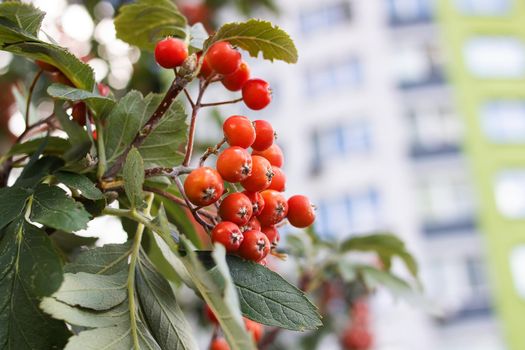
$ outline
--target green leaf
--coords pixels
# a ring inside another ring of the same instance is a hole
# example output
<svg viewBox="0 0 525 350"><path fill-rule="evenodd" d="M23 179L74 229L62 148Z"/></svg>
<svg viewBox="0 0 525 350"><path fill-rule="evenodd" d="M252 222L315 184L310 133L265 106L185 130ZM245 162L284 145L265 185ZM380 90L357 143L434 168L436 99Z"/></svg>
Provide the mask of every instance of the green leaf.
<svg viewBox="0 0 525 350"><path fill-rule="evenodd" d="M39 138L33 140L22 143L18 143L12 146L8 153L3 157L24 154L31 154L37 150L45 138ZM44 154L60 155L62 154L71 147L71 144L65 139L57 137L48 137L48 141L43 150Z"/></svg>
<svg viewBox="0 0 525 350"><path fill-rule="evenodd" d="M203 50L205 41L209 36L209 35L202 23L198 22L200 23L196 23L189 28L190 41L189 44L190 53L198 52Z"/></svg>
<svg viewBox="0 0 525 350"><path fill-rule="evenodd" d="M106 116L111 111L115 105L115 101L111 98L102 96L101 95L84 90L75 88L61 84L53 84L47 88L47 92L49 95L57 99L69 101L84 101L97 117L102 118Z"/></svg>
<svg viewBox="0 0 525 350"><path fill-rule="evenodd" d="M63 129L68 135L70 140L74 141L71 148L64 154L64 159L71 161L77 160L85 156L90 150L92 143L85 129L77 123L71 120L69 116L65 113L62 102L56 100L54 108L54 113L61 125Z"/></svg>
<svg viewBox="0 0 525 350"><path fill-rule="evenodd" d="M46 177L64 165L64 161L61 159L54 156L45 156L33 162L31 160L24 168L21 175L19 176L14 185L14 186L19 187L30 189L34 188ZM38 151L33 154L31 158L36 156L35 160L39 155Z"/></svg>
<svg viewBox="0 0 525 350"><path fill-rule="evenodd" d="M52 294L60 285L62 281L62 268L60 259L46 233L22 220L16 220L0 236L0 302L0 318L2 326L0 328L0 349L41 349L62 348L66 342L69 334L63 322L54 320L39 310L38 305L41 297Z"/></svg>
<svg viewBox="0 0 525 350"><path fill-rule="evenodd" d="M37 34L43 18L43 13L32 6L19 3L9 2L5 2L0 5L0 49L33 59L37 59L50 64L56 67L77 87L88 91L92 91L95 83L93 71L88 65L82 62L64 48L57 45L44 42L38 39Z"/></svg>
<svg viewBox="0 0 525 350"><path fill-rule="evenodd" d="M6 226L18 216L19 216L24 208L27 199L31 194L31 192L25 189L17 187L5 187L0 189L0 229Z"/></svg>
<svg viewBox="0 0 525 350"><path fill-rule="evenodd" d="M391 234L371 234L371 235L351 237L340 244L339 251L343 253L351 251L358 251L373 252L377 253L380 258L387 269L390 269L392 258L396 256L403 260L407 268L413 276L417 278L418 270L417 263L414 258L406 249L404 242L396 236Z"/></svg>
<svg viewBox="0 0 525 350"><path fill-rule="evenodd" d="M50 237L53 242L59 249L62 252L69 256L69 255L74 253L80 248L86 246L93 246L99 238L95 237L88 237L78 236L72 233L65 232L61 231L55 231Z"/></svg>
<svg viewBox="0 0 525 350"><path fill-rule="evenodd" d="M73 273L84 272L93 274L112 275L127 268L128 262L128 258L131 251L131 241L121 244L107 244L101 247L86 249L77 256L74 261L68 264L64 267L64 271L68 273Z"/></svg>
<svg viewBox="0 0 525 350"><path fill-rule="evenodd" d="M228 41L233 45L249 52L252 57L257 57L260 51L262 52L263 58L272 61L276 59L284 61L288 63L296 63L298 58L297 50L290 36L284 31L270 22L256 19L251 19L247 21L239 23L229 23L224 25L210 38L205 42L204 49L207 50L214 43L221 41Z"/></svg>
<svg viewBox="0 0 525 350"><path fill-rule="evenodd" d="M70 172L60 171L54 174L54 175L59 182L69 187L80 191L82 196L88 199L95 200L104 198L103 194L87 176L81 174Z"/></svg>
<svg viewBox="0 0 525 350"><path fill-rule="evenodd" d="M174 295L168 282L159 274L148 260L147 256L142 252L137 268L136 279L136 285L142 312L148 325L161 348L166 349L199 349L196 341L192 333L192 329L186 320L183 313L177 303Z"/></svg>
<svg viewBox="0 0 525 350"><path fill-rule="evenodd" d="M80 203L76 202L66 194L63 190L58 187L41 184L35 190L33 198L33 204L31 214L31 220L56 229L68 232L72 232L87 228L87 224L90 220L90 216Z"/></svg>
<svg viewBox="0 0 525 350"><path fill-rule="evenodd" d="M115 26L118 38L130 44L145 50L153 51L157 42L167 36L173 36L182 38L186 38L186 19L178 10L174 3L169 0L139 0L134 3L128 4L121 7L119 13L115 18Z"/></svg>
<svg viewBox="0 0 525 350"><path fill-rule="evenodd" d="M321 319L316 307L310 302L303 292L289 283L276 273L258 264L229 255L227 259L231 274L238 291L242 311L245 316L257 322L271 326L275 326L292 330L301 331L315 329L322 325Z"/></svg>
<svg viewBox="0 0 525 350"><path fill-rule="evenodd" d="M134 208L141 208L144 204L142 187L145 179L144 167L144 163L140 154L134 146L128 154L123 168L124 188L131 205Z"/></svg>
<svg viewBox="0 0 525 350"><path fill-rule="evenodd" d="M128 274L120 272L112 275L91 274L83 272L73 274L69 273L64 274L64 281L59 290L51 296L57 300L68 304L74 306L78 305L82 307L97 310L107 310L119 304L125 300L127 295L126 284Z"/></svg>

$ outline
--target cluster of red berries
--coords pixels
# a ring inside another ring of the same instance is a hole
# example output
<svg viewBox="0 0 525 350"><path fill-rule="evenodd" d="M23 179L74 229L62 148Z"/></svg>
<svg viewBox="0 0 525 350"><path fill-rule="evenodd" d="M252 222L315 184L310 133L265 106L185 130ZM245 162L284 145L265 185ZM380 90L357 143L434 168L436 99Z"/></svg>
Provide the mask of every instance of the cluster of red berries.
<svg viewBox="0 0 525 350"><path fill-rule="evenodd" d="M189 201L201 208L218 202L218 213L222 221L215 226L211 233L211 239L224 245L228 253L235 253L246 259L258 262L264 259L273 247L277 245L280 236L276 226L286 218L293 226L303 228L311 225L315 219L315 213L307 197L299 195L293 196L287 200L282 193L285 189L285 176L281 168L283 164L283 154L278 145L274 143L275 135L271 124L263 120L250 121L247 117L235 115L227 118L223 125L224 138L230 146L219 153L216 164L216 170L210 167L200 167L192 171L185 180L184 189ZM229 193L220 200L224 192L224 181L240 184L245 191ZM247 150L250 146L253 150L251 154Z"/></svg>
<svg viewBox="0 0 525 350"><path fill-rule="evenodd" d="M238 91L242 90L242 98L247 107L254 110L259 110L265 108L271 101L271 91L268 83L260 78L250 79L250 69L246 62L242 60L241 53L237 50L228 42L222 41L214 44L209 48L204 56L200 53L198 54L200 67L199 77L210 80L215 77L218 77L226 89L233 91ZM164 68L173 69L181 66L188 56L188 49L186 43L180 39L169 37L158 42L155 49L155 57L158 64Z"/></svg>
<svg viewBox="0 0 525 350"><path fill-rule="evenodd" d="M247 318L243 317L244 322L246 330L251 334L255 343L257 343L261 340L264 333L263 325L260 324ZM212 340L210 344L209 350L231 350L227 342L224 338L219 336L215 336ZM208 305L205 305L205 313L209 321L216 327L218 326L218 321L215 315Z"/></svg>

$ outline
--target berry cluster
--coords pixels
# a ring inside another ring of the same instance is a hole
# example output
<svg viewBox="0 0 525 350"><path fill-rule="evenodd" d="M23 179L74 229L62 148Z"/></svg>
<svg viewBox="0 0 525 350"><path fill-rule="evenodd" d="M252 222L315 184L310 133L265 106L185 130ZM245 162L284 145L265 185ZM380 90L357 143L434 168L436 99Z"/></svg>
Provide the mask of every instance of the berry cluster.
<svg viewBox="0 0 525 350"><path fill-rule="evenodd" d="M214 44L209 48L204 56L200 52L198 55L200 66L199 76L204 79L211 80L215 78L221 81L225 88L231 91L242 91L242 98L247 107L254 110L260 110L266 107L271 101L271 92L269 84L264 80L256 78L250 80L250 69L246 62L242 60L241 53L237 50L228 42L222 41ZM169 37L158 42L155 48L155 58L158 64L164 68L173 69L181 66L188 56L188 49L186 43L180 39Z"/></svg>

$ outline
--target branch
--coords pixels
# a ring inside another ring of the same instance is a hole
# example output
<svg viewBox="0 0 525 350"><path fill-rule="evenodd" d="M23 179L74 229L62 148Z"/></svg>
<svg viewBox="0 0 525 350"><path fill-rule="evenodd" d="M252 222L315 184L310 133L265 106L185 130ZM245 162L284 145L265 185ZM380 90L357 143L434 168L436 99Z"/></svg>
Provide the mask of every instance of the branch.
<svg viewBox="0 0 525 350"><path fill-rule="evenodd" d="M137 134L132 142L117 159L111 168L106 172L105 177L113 177L120 171L127 156L132 147L139 148L145 140L155 128L165 113L170 107L173 102L176 98L193 79L196 67L195 60L188 59L183 67L181 67L172 84L166 93L163 99L155 111L143 127Z"/></svg>
<svg viewBox="0 0 525 350"><path fill-rule="evenodd" d="M234 104L243 101L243 98L239 98L237 99L212 103L203 103L199 106L203 107L220 106L218 105Z"/></svg>
<svg viewBox="0 0 525 350"><path fill-rule="evenodd" d="M206 151L201 157L199 163L199 167L203 166L207 158L212 154L216 154L222 145L226 142L226 138L223 138L220 142L213 147L208 147Z"/></svg>
<svg viewBox="0 0 525 350"><path fill-rule="evenodd" d="M188 166L191 159L194 143L195 128L197 115L199 110L201 106L201 101L203 96L206 89L210 83L210 79L209 79L199 84L199 91L197 99L195 103L193 104L189 130L188 134L188 138L185 156L182 165Z"/></svg>
<svg viewBox="0 0 525 350"><path fill-rule="evenodd" d="M195 169L190 167L184 166L180 165L182 166L177 166L172 168L166 167L161 167L146 169L145 172L145 176L147 177L164 176L174 177L185 174L188 174Z"/></svg>

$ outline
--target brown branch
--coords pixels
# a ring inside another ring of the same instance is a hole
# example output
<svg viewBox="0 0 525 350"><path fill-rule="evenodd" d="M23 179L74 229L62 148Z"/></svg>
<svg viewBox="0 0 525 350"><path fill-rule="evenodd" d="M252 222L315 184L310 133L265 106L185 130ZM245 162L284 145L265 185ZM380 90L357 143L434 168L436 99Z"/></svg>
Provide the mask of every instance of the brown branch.
<svg viewBox="0 0 525 350"><path fill-rule="evenodd" d="M216 154L222 145L226 142L226 138L223 138L220 142L213 147L208 147L206 151L201 157L199 163L199 167L203 166L208 157L212 154Z"/></svg>
<svg viewBox="0 0 525 350"><path fill-rule="evenodd" d="M147 177L164 176L175 177L184 174L189 174L192 170L193 172L194 168L183 166L178 166L173 168L165 167L161 167L146 169L145 172L145 176Z"/></svg>
<svg viewBox="0 0 525 350"><path fill-rule="evenodd" d="M237 103L243 101L243 98L239 98L237 99L212 103L203 103L199 106L204 107L218 106L221 105L232 104Z"/></svg>
<svg viewBox="0 0 525 350"><path fill-rule="evenodd" d="M110 169L106 172L105 177L114 177L121 169L129 151L134 147L136 148L140 147L145 140L155 128L165 113L170 107L173 102L176 98L194 78L194 72L196 67L195 60L188 59L183 67L181 67L172 84L166 93L163 99L155 111L143 127L137 134L132 142L118 158Z"/></svg>

